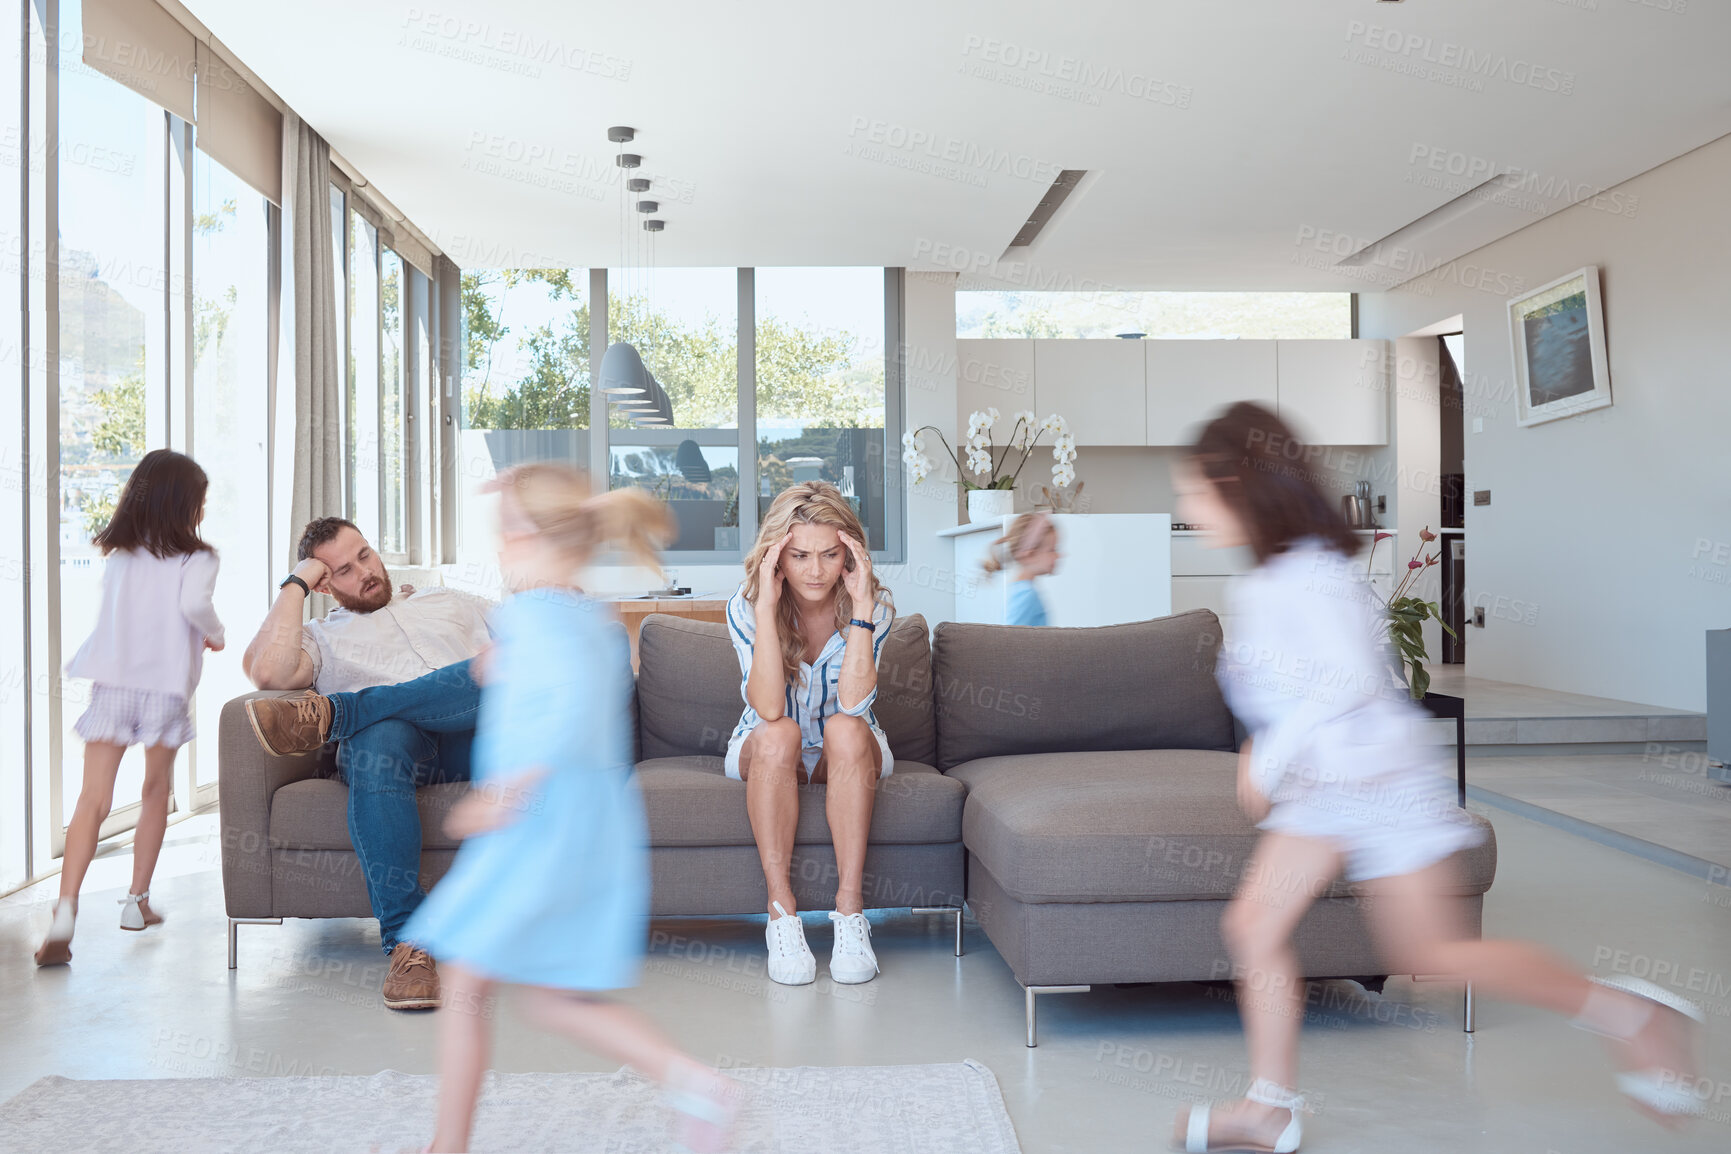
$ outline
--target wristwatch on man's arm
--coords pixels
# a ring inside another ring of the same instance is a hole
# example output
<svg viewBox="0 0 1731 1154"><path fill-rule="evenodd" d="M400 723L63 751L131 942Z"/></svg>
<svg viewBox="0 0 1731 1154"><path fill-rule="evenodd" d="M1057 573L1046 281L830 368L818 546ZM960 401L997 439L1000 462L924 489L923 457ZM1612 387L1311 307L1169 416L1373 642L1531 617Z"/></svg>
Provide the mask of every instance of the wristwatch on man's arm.
<svg viewBox="0 0 1731 1154"><path fill-rule="evenodd" d="M292 573L279 584L279 590L285 588L291 583L300 587L305 595L310 596L312 591L305 581L297 575Z"/></svg>

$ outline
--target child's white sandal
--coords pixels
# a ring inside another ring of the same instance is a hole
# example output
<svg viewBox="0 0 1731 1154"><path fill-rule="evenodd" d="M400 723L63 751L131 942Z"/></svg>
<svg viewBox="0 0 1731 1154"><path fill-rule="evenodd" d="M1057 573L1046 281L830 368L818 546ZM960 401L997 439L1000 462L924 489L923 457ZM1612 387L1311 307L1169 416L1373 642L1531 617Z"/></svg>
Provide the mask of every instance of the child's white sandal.
<svg viewBox="0 0 1731 1154"><path fill-rule="evenodd" d="M1698 1024L1705 1024L1705 1014L1695 1004L1656 984L1635 977L1590 978L1596 986L1619 991L1642 1000L1647 1005L1637 1009L1625 1009L1626 1003L1615 1005L1597 989L1591 991L1581 1010L1569 1024L1577 1028L1619 1041L1627 1041L1644 1028L1655 1010L1662 1008L1678 1013ZM1680 1084L1679 1072L1651 1066L1645 1069L1618 1073L1615 1080L1620 1091L1636 1102L1665 1117L1685 1117L1702 1113L1701 1103Z"/></svg>
<svg viewBox="0 0 1731 1154"><path fill-rule="evenodd" d="M1290 1112L1289 1121L1271 1148L1241 1143L1216 1147L1209 1146L1211 1105L1207 1103L1193 1105L1189 1112L1184 1149L1187 1154L1225 1154L1232 1151L1246 1151L1255 1154L1292 1154L1299 1150L1302 1136L1301 1115L1310 1111L1303 1096L1268 1079L1260 1078L1254 1081L1244 1095L1247 1100Z"/></svg>

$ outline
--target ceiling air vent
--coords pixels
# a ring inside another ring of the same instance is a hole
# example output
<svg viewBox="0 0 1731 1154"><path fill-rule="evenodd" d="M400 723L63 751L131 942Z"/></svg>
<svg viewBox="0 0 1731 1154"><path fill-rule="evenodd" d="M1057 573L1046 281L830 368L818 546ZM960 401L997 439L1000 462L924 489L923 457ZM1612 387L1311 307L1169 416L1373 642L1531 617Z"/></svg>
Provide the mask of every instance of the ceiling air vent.
<svg viewBox="0 0 1731 1154"><path fill-rule="evenodd" d="M1383 237L1368 243L1335 264L1339 267L1360 267L1368 265L1403 263L1393 255L1397 249L1407 249L1409 257L1417 251L1419 241L1428 234L1432 234L1488 204L1493 204L1496 187L1506 186L1509 182L1507 174L1497 174ZM1430 253L1424 258L1439 261L1438 253Z"/></svg>
<svg viewBox="0 0 1731 1154"><path fill-rule="evenodd" d="M1061 170L1033 210L1026 222L1011 241L1009 248L1022 248L1031 245L1049 221L1086 174L1086 170Z"/></svg>

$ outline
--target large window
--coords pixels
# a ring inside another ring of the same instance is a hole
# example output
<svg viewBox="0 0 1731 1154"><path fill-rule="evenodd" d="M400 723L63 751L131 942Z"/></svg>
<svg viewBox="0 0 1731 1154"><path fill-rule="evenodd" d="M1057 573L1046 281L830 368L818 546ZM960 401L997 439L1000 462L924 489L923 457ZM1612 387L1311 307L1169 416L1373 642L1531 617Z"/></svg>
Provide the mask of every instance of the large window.
<svg viewBox="0 0 1731 1154"><path fill-rule="evenodd" d="M219 549L222 564L214 604L229 633L227 649L206 655L196 696L197 718L210 741L200 742L191 766L199 794L216 778L215 726L224 702L252 688L241 669L241 656L251 632L269 608L271 587L269 521L259 513L269 507L267 452L269 426L265 372L267 353L269 222L266 199L197 149L191 157L193 337L190 451L206 470L210 484L202 535Z"/></svg>
<svg viewBox="0 0 1731 1154"><path fill-rule="evenodd" d="M1234 339L1328 339L1352 337L1351 293L1122 291L1103 289L1096 291L1023 292L992 290L965 290L956 292L957 334L959 338L1107 338L1135 332L1151 338Z"/></svg>
<svg viewBox="0 0 1731 1154"><path fill-rule="evenodd" d="M639 396L622 396L609 406L609 470L611 487L642 486L667 501L678 522L678 536L670 547L677 552L733 551L739 549L739 491L738 272L732 268L636 270L609 274L608 341L632 343L666 396L670 417L628 407L647 403Z"/></svg>
<svg viewBox="0 0 1731 1154"><path fill-rule="evenodd" d="M291 436L273 418L294 409L294 376L274 380L272 352L295 352L293 331L272 334L274 303L293 298L293 261L282 251L275 130L264 96L234 84L218 49L157 20L133 26L114 5L36 0L15 5L0 42L0 229L10 238L0 272L0 502L0 772L0 894L55 867L82 782L83 747L74 730L91 688L61 672L96 624L104 562L90 540L110 520L120 490L145 452L166 447L191 453L210 479L202 535L222 555L215 605L229 632L226 651L207 655L192 707L200 736L177 757L172 812L181 814L215 799L218 718L223 703L248 687L239 665L247 642L274 598L276 569L299 527L282 524L295 463ZM445 432L433 437L426 417L443 399L440 290L456 273L405 224L386 225L334 168L330 187L338 356L346 397L344 499L318 513L354 512L393 554L424 564L442 550L440 494L429 478L450 475ZM135 747L122 762L106 836L122 832L136 820L144 759ZM261 139L237 139L240 124L254 126Z"/></svg>
<svg viewBox="0 0 1731 1154"><path fill-rule="evenodd" d="M900 558L899 509L891 507L885 473L886 447L900 436L889 377L892 314L887 304L900 275L880 268L695 269L611 270L605 275L607 343L626 341L636 347L667 401L658 413L646 397L592 395L590 372L604 350L592 347L587 269L468 271L462 276L464 413L459 484L461 552L484 565L492 550L488 505L470 497L480 478L515 462L558 458L586 468L603 419L609 485L644 487L669 502L679 526L669 559L677 563L737 561L774 496L798 480L829 479L854 501L880 559ZM741 333L751 346L741 365Z"/></svg>
<svg viewBox="0 0 1731 1154"><path fill-rule="evenodd" d="M383 556L408 559L408 492L407 463L405 357L406 280L404 263L397 253L388 248L382 250L380 288L379 465L382 489L382 516L378 530L377 544Z"/></svg>
<svg viewBox="0 0 1731 1154"><path fill-rule="evenodd" d="M161 108L82 64L81 6L70 2L60 5L58 161L58 335L59 431L58 585L60 658L69 660L95 627L104 562L90 539L108 523L121 485L147 449L167 442L166 350L157 336L164 331L169 271L165 265L167 115ZM72 730L89 697L89 682L69 682L58 704L61 744L55 848L81 788L83 743ZM143 780L143 755L133 746L123 760L115 788L117 798L138 798ZM110 828L131 823L137 803L118 810Z"/></svg>
<svg viewBox="0 0 1731 1154"><path fill-rule="evenodd" d="M349 517L378 546L382 494L380 404L380 292L378 228L358 213L350 212L348 418L351 481L349 491Z"/></svg>
<svg viewBox="0 0 1731 1154"><path fill-rule="evenodd" d="M346 381L349 370L348 351L348 323L347 258L348 236L347 198L343 190L333 183L330 187L330 206L332 226L333 298L338 304L335 320L336 362ZM351 420L345 420L343 427L343 460L351 463L353 450L353 428ZM345 509L352 509L352 466L344 469Z"/></svg>
<svg viewBox="0 0 1731 1154"><path fill-rule="evenodd" d="M28 771L31 761L24 741L31 702L28 615L24 506L25 398L36 392L36 382L25 377L30 367L16 356L0 359L0 894L21 884L30 877L30 825L33 818ZM0 230L26 251L29 239L19 235L23 219L19 174L29 162L20 96L23 79L22 62L29 58L13 4L12 18L0 33L0 173L9 174L0 181ZM0 269L0 343L21 347L25 303L20 292L19 257L9 252Z"/></svg>
<svg viewBox="0 0 1731 1154"><path fill-rule="evenodd" d="M776 494L795 482L817 479L833 482L857 507L874 551L886 548L885 425L885 281L881 268L773 268L755 270L756 308L755 345L759 516Z"/></svg>
<svg viewBox="0 0 1731 1154"><path fill-rule="evenodd" d="M478 488L487 478L512 465L539 460L561 460L587 469L589 463L590 387L590 311L586 271L585 270L470 270L461 275L461 308L464 326L461 344L462 418L456 457L457 555L466 562L486 567L494 556L493 502L478 498Z"/></svg>

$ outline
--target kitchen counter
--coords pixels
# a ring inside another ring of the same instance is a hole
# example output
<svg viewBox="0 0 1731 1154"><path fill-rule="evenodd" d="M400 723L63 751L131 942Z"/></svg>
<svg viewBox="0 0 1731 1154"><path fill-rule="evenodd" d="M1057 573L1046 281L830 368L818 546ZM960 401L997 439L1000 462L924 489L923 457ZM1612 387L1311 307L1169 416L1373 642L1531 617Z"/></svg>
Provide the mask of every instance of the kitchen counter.
<svg viewBox="0 0 1731 1154"><path fill-rule="evenodd" d="M1173 536L1196 537L1204 536L1207 531L1190 529L1173 529L1171 532ZM1384 528L1376 528L1372 529L1355 529L1351 531L1357 534L1385 533L1391 538L1397 535L1396 530ZM1439 532L1454 533L1462 532L1465 530L1442 530Z"/></svg>
<svg viewBox="0 0 1731 1154"><path fill-rule="evenodd" d="M1059 514L1051 515L1059 536L1060 561L1056 573L1036 580L1052 626L1095 626L1145 620L1171 614L1171 517L1166 514ZM1008 573L986 574L981 567L993 542L1019 514L938 530L937 536L955 540L955 620L967 622L1002 623L1005 619L1010 581Z"/></svg>

